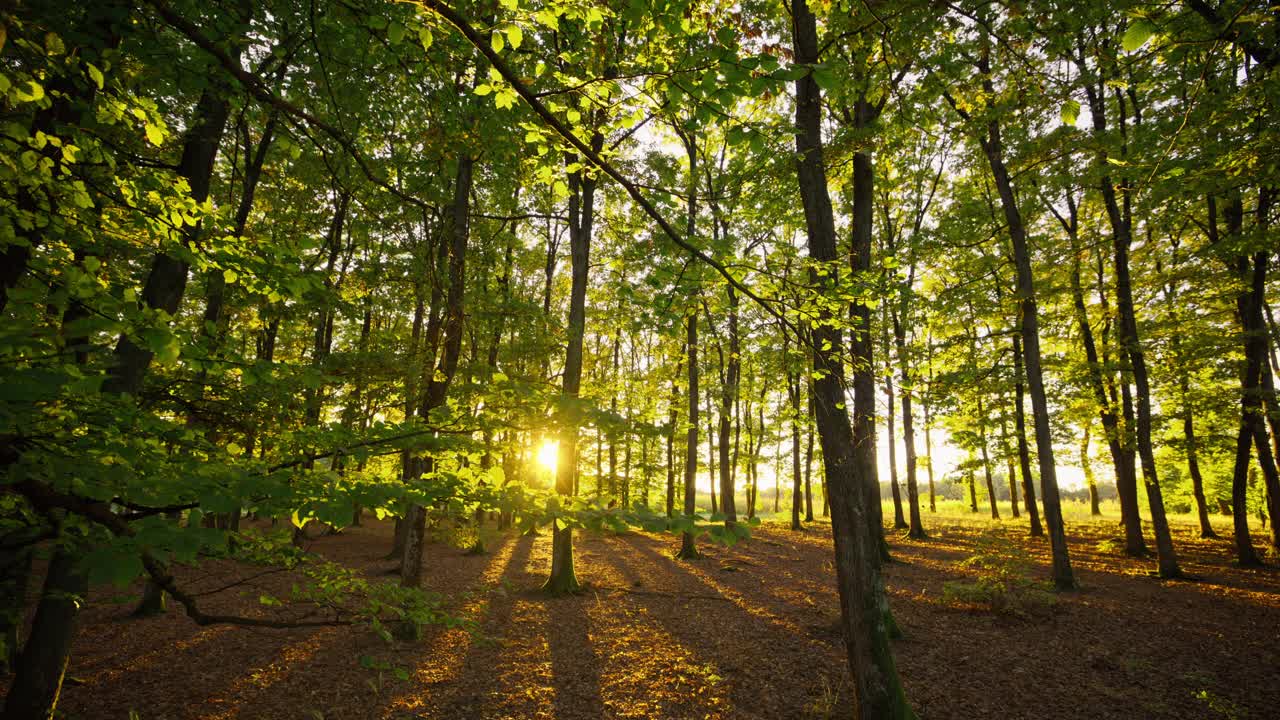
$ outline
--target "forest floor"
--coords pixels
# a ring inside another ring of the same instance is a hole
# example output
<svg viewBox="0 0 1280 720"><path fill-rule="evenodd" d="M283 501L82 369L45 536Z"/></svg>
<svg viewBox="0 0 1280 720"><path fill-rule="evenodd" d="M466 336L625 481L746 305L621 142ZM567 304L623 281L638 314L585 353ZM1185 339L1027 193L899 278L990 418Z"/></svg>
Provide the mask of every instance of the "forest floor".
<svg viewBox="0 0 1280 720"><path fill-rule="evenodd" d="M704 558L687 563L670 559L677 540L668 536L580 534L576 539L578 576L587 587L580 595L550 599L537 592L549 565L550 536L493 535L485 555L471 555L440 541L429 547L424 580L471 629L431 627L421 642L387 645L370 633L346 629L260 630L226 626L197 627L179 611L143 621L128 618L129 605L111 602L111 589L92 599L68 671L78 681L64 689L60 712L71 720L140 720L296 718L319 720L371 718L781 718L850 716L849 678L840 637L829 524L817 522L801 533L768 522L732 549L703 544ZM892 607L905 636L893 644L909 700L922 718L1267 718L1280 704L1280 570L1234 568L1228 540L1202 541L1178 526L1183 565L1198 581L1161 581L1147 575L1153 563L1121 557L1114 524L1073 524L1070 541L1081 590L1062 594L1042 592L1037 581L1047 576L1047 542L1028 539L1019 525L927 515L931 540L890 539L895 561L884 570ZM311 550L374 576L387 572L390 524L371 523L313 541ZM264 613L259 594L287 595L292 579L274 573L202 598L208 611ZM210 590L262 571L214 561L178 576L195 591ZM987 590L944 591L948 582L972 582L985 576ZM975 555L1000 558L986 567L965 561ZM384 671L363 669L358 657L373 657Z"/></svg>

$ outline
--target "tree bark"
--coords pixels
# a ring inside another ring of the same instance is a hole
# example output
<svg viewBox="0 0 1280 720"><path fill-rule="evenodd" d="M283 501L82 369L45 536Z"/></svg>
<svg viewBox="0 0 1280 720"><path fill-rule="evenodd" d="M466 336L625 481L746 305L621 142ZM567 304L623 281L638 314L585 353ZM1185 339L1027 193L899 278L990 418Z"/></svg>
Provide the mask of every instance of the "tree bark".
<svg viewBox="0 0 1280 720"><path fill-rule="evenodd" d="M590 248L594 221L596 177L575 172L570 174L569 227L572 272L566 355L562 385L562 398L571 409L562 411L555 491L563 498L571 496L574 490L574 479L577 474L579 429L581 421L576 407L572 407L579 395L581 381L586 315L585 303L588 280ZM571 528L556 521L553 525L553 542L551 570L542 590L554 595L575 592L579 589L574 563ZM594 132L590 148L597 154L603 146L604 138L600 132Z"/></svg>
<svg viewBox="0 0 1280 720"><path fill-rule="evenodd" d="M1016 277L1015 284L1019 302L1020 330L1028 388L1031 396L1045 518L1051 545L1054 584L1060 589L1075 588L1075 580L1072 572L1062 516L1046 394L1041 366L1038 310L1033 277L1030 251L1022 219L1003 156L1003 146L998 120L993 116L987 123L985 136L979 140L990 165L1012 242ZM984 58L979 70L983 75L984 90L994 96L990 73Z"/></svg>
<svg viewBox="0 0 1280 720"><path fill-rule="evenodd" d="M1147 555L1137 506L1136 489L1136 476L1132 453L1126 452L1118 417L1108 395L1103 372L1103 363L1100 359L1084 299L1081 271L1082 260L1081 251L1074 253L1071 282L1076 319L1086 357L1089 379L1098 414L1102 422L1113 464L1126 538L1126 554L1137 557ZM1071 204L1073 225L1075 225L1075 205Z"/></svg>
<svg viewBox="0 0 1280 720"><path fill-rule="evenodd" d="M465 264L469 241L470 198L473 184L474 160L470 155L464 154L459 157L455 176L454 195L450 208L448 254L448 285L443 323L442 354L427 382L426 392L417 413L424 422L429 421L431 412L444 404L448 390L456 371L461 351L464 328L464 297L466 274ZM406 587L420 587L426 536L426 507L413 506L405 520L406 528L401 568L401 586ZM433 460L429 456L420 463L421 473L414 473L416 478L434 469Z"/></svg>
<svg viewBox="0 0 1280 720"><path fill-rule="evenodd" d="M684 480L683 514L688 517L696 513L696 481L698 454L698 355L697 310L689 314L686 323L686 360L688 364L688 424L686 444L686 460ZM692 531L685 531L682 535L680 548L675 557L681 559L694 559L699 556Z"/></svg>
<svg viewBox="0 0 1280 720"><path fill-rule="evenodd" d="M879 495L874 459L874 387L855 386L855 427L851 426L847 411L842 361L843 342L839 328L828 322L818 322L811 332L815 372L814 390L817 421L830 493L838 588L840 597L843 635L854 685L853 702L855 718L891 720L914 717L904 695L889 645L888 606L880 573L880 548L882 529L878 524ZM810 258L829 268L829 283L835 280L837 255L834 219L827 188L821 132L821 94L815 78L809 73L796 80L796 127L797 177L806 219ZM804 67L820 62L816 21L805 0L791 0L795 62ZM863 337L853 356L861 363L870 359L868 325L860 325ZM854 219L861 228L858 238L870 252L870 215L866 212ZM864 157L855 172L864 184L855 194L869 191L870 157ZM869 310L863 306L857 314L868 321Z"/></svg>
<svg viewBox="0 0 1280 720"><path fill-rule="evenodd" d="M733 466L736 462L736 453L730 458L730 441L731 417L737 405L740 379L740 349L738 299L732 286L727 286L728 310L728 330L729 356L726 360L725 381L722 387L720 402L719 433L719 473L721 510L725 517L725 527L732 527L737 519Z"/></svg>
<svg viewBox="0 0 1280 720"><path fill-rule="evenodd" d="M1015 384L1014 402L1015 418L1015 430L1020 474L1022 479L1023 499L1030 524L1030 536L1039 537L1044 535L1040 520L1030 462L1029 448L1027 440L1024 404L1024 386L1023 357L1020 338L1015 334L1013 341Z"/></svg>

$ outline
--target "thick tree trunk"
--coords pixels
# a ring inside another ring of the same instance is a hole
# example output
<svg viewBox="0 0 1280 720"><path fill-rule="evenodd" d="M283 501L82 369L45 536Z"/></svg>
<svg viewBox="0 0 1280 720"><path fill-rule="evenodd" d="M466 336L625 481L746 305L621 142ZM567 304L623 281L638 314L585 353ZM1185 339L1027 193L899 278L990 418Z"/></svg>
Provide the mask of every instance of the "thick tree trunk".
<svg viewBox="0 0 1280 720"><path fill-rule="evenodd" d="M29 536L30 528L25 528L0 535L0 545L5 547L0 553L0 643L4 647L0 657L0 675L7 675L15 670L19 653L22 647L22 637L25 627L28 589L31 578L33 554Z"/></svg>
<svg viewBox="0 0 1280 720"><path fill-rule="evenodd" d="M15 674L3 709L2 720L52 720L69 658L71 644L77 631L79 611L88 592L87 568L80 567L77 556L60 548L54 554L48 569L42 594L28 638L15 669Z"/></svg>
<svg viewBox="0 0 1280 720"><path fill-rule="evenodd" d="M817 423L831 498L837 579L841 605L843 635L852 676L854 717L867 719L892 720L914 716L905 698L889 646L888 605L880 573L880 547L883 532L878 523L879 494L874 461L874 387L855 385L855 416L859 426L852 428L846 408L841 332L829 322L818 323L812 330L815 375L814 388ZM796 80L796 126L797 176L805 214L810 257L829 268L828 282L835 282L837 254L834 219L827 188L821 136L821 93L811 73ZM795 61L803 66L819 62L816 21L805 0L791 0ZM866 155L855 170L866 197L865 210L870 210L870 158ZM870 213L855 216L861 248L870 248ZM870 361L870 336L862 324L862 338L853 354L858 362ZM862 365L868 378L874 365ZM865 324L870 312L859 312Z"/></svg>

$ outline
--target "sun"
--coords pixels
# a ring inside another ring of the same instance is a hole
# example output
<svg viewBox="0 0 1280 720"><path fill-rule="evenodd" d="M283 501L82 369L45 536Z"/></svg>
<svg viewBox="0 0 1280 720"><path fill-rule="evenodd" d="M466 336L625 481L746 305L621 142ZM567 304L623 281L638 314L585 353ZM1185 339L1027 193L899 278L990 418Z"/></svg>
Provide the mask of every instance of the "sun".
<svg viewBox="0 0 1280 720"><path fill-rule="evenodd" d="M554 476L556 472L559 448L559 443L554 441L546 441L538 448L536 456L538 464Z"/></svg>

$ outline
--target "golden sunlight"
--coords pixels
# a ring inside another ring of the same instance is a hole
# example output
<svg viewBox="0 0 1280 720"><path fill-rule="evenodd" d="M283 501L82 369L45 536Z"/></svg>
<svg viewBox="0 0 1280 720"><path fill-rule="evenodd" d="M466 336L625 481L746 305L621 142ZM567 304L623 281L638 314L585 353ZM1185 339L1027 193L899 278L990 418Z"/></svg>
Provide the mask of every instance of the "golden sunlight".
<svg viewBox="0 0 1280 720"><path fill-rule="evenodd" d="M542 443L537 452L537 461L540 466L550 472L553 478L556 472L559 447L559 442L549 440Z"/></svg>

